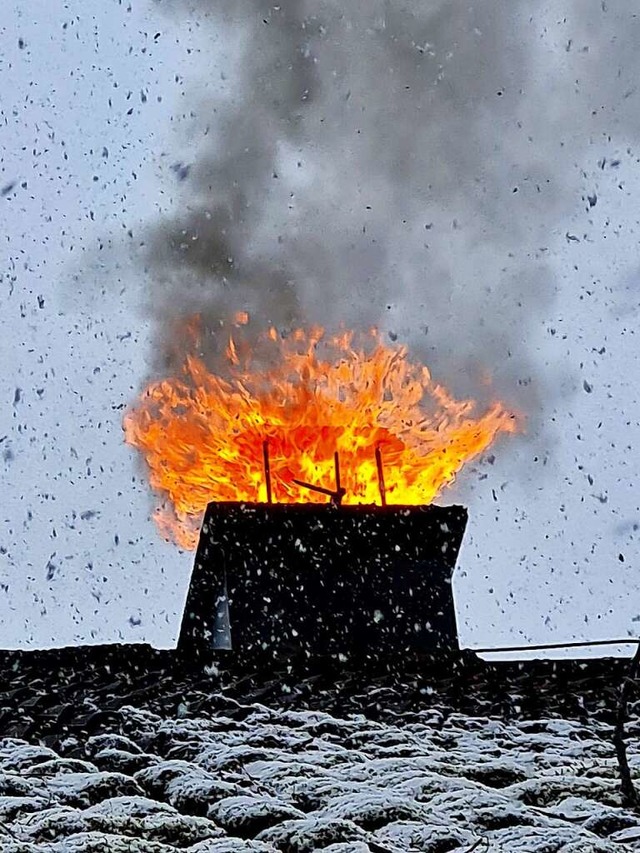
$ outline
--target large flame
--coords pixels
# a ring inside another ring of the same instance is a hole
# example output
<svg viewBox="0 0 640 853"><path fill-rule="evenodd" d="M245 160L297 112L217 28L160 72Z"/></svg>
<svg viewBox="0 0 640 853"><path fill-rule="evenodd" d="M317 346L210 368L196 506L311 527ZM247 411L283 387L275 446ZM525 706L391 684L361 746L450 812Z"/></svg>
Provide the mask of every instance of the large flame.
<svg viewBox="0 0 640 853"><path fill-rule="evenodd" d="M345 503L379 504L381 495L375 448L380 448L387 502L397 504L428 504L454 479L464 464L484 451L501 432L512 433L517 429L516 418L498 401L479 415L474 401L455 401L442 385L435 384L427 368L409 361L405 347L386 347L375 332L357 345L353 333L327 338L322 329L300 330L283 338L272 329L262 342L262 359L256 364L256 351L229 339L224 375L211 373L196 355L187 355L180 376L152 382L124 418L125 440L143 453L149 468L151 485L164 499L155 516L162 533L186 549L195 549L203 512L209 501L265 501L267 497L264 462L264 444L267 440L274 502L327 502L326 495L295 484L295 479L330 489L334 489L334 453L338 451ZM264 357L265 340L269 358Z"/></svg>

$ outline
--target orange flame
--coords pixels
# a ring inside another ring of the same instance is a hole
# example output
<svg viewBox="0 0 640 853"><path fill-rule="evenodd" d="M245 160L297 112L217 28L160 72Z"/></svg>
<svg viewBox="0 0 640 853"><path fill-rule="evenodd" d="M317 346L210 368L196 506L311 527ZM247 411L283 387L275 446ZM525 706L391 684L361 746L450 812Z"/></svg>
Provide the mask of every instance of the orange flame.
<svg viewBox="0 0 640 853"><path fill-rule="evenodd" d="M409 361L405 347L388 348L373 331L368 346L356 346L351 332L325 340L323 329L299 330L283 340L273 328L267 335L266 346L272 350L268 368L256 363L256 353L230 338L226 353L228 377L210 373L200 358L188 355L180 376L152 382L124 419L125 440L143 453L149 468L151 486L166 499L155 518L162 534L187 549L195 549L204 508L211 501L266 501L263 447L268 442L274 502L327 502L327 496L295 484L296 479L329 489L334 487L334 451L340 454L341 482L346 491L343 502L370 504L381 502L375 452L379 447L383 460L387 502L412 505L430 503L455 477L465 463L482 453L501 432L512 433L517 429L516 417L497 401L479 416L474 401L455 401L442 385L435 384L427 368Z"/></svg>

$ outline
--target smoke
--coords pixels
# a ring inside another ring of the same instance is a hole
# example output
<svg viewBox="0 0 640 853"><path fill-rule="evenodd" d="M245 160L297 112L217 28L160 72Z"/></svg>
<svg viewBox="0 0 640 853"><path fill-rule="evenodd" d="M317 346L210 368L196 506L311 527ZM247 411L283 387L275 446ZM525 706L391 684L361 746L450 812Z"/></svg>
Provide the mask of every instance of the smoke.
<svg viewBox="0 0 640 853"><path fill-rule="evenodd" d="M147 262L154 279L153 307L157 320L159 370L173 369L184 348L179 317L198 311L203 318L205 356L215 368L221 328L237 310L248 310L255 334L274 324L282 330L309 324L363 329L375 324L393 339L404 340L455 393L481 396L486 371L493 377L493 390L524 411L535 411L539 394L552 395L555 378L541 376L533 355L535 338L555 296L554 272L548 260L550 243L582 205L583 183L575 152L584 146L591 103L598 86L613 85L612 73L595 83L608 58L594 50L589 68L578 48L567 48L560 32L555 47L540 47L546 30L542 12L535 18L525 0L473 2L282 0L280 5L252 0L234 0L233 4L185 3L173 4L173 12L188 15L212 33L210 93L193 93L198 153L175 174L184 179L183 203L174 217L151 229ZM581 0L578 29L600 26L605 4ZM240 41L239 58L232 69L219 67L217 45L228 36ZM581 63L583 83L576 91L576 63Z"/></svg>

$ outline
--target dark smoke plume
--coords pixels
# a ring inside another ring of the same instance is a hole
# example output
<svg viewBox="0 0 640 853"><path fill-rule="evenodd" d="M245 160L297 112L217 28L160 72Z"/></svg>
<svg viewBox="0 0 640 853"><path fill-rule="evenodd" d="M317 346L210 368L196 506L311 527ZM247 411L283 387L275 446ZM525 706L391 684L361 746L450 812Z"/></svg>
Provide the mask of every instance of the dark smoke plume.
<svg viewBox="0 0 640 853"><path fill-rule="evenodd" d="M481 396L485 370L494 378L494 391L524 410L536 410L536 395L552 393L553 381L534 376L528 340L553 300L554 280L547 259L551 239L581 205L577 151L586 144L586 122L595 86L614 86L613 70L598 81L593 68L583 68L583 84L576 89L576 67L583 59L562 44L549 60L540 46L545 23L525 0L458 2L358 0L283 0L279 5L253 0L213 3L172 3L172 12L187 15L211 32L211 74L205 97L193 93L202 138L193 162L175 169L184 180L183 206L174 218L153 229L148 264L158 287L154 292L161 371L176 366L184 347L176 318L197 311L203 316L205 354L214 367L221 327L238 310L248 310L255 333L274 323L280 330L313 323L362 329L377 324L387 335L405 341L456 394ZM581 30L609 26L605 4L583 0ZM241 46L234 67L220 67L218 46L227 39Z"/></svg>

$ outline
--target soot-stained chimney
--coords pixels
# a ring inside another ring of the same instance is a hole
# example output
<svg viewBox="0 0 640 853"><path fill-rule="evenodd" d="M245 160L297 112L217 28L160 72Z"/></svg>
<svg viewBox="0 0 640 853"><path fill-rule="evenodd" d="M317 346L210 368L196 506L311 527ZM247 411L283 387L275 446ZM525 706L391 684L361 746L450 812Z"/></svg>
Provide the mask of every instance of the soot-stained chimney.
<svg viewBox="0 0 640 853"><path fill-rule="evenodd" d="M378 664L414 653L431 653L457 649L451 578L468 518L466 509L459 506L345 506L309 504L271 504L210 503L205 515L178 646L186 662L205 664L212 661L218 649L231 649L234 661L248 666L322 659L335 663Z"/></svg>

